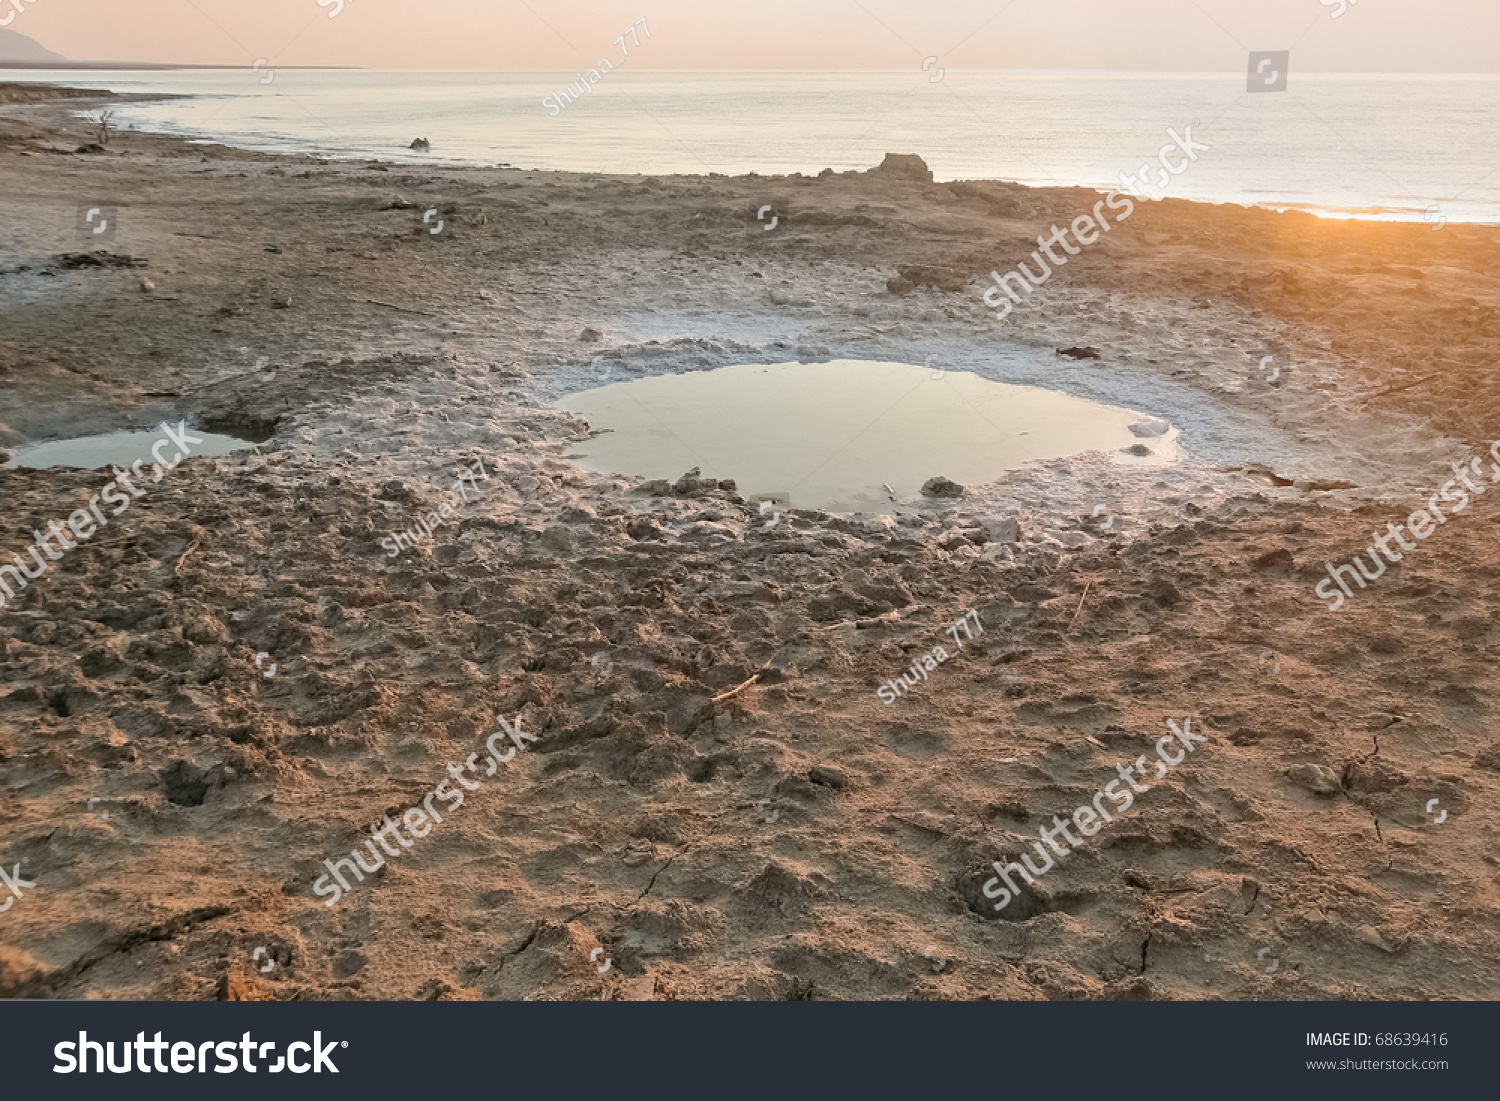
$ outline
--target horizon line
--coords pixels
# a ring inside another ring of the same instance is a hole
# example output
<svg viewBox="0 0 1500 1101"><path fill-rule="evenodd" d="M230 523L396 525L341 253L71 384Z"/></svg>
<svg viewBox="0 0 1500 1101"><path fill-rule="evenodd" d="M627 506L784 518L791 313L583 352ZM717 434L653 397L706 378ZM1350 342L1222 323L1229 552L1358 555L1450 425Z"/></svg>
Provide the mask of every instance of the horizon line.
<svg viewBox="0 0 1500 1101"><path fill-rule="evenodd" d="M25 71L97 71L101 72L158 71L235 71L251 67L246 63L187 63L108 60L104 61L0 61L0 70ZM947 71L963 73L1080 73L1209 76L1243 75L1241 69L1167 69L1087 67L948 67ZM678 73L899 73L919 71L914 67L764 67L758 68L641 66L635 72ZM385 73L554 73L570 71L561 67L533 68L416 68L310 64L276 66L277 70ZM1365 70L1323 69L1303 71L1302 76L1362 76L1370 78L1412 76L1437 77L1500 77L1500 70Z"/></svg>

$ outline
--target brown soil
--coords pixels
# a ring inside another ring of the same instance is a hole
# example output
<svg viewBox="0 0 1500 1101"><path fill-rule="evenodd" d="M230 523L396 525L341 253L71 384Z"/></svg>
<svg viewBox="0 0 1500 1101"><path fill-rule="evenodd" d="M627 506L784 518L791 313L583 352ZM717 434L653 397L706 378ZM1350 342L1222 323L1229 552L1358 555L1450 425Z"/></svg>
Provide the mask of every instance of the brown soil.
<svg viewBox="0 0 1500 1101"><path fill-rule="evenodd" d="M980 275L1030 253L1032 237L1091 208L1093 193L989 183L934 184L893 170L805 179L648 178L398 167L263 156L128 132L94 155L76 108L1 88L0 445L178 420L270 438L254 452L187 461L0 611L0 863L38 885L0 917L0 995L75 998L1492 998L1500 995L1500 743L1491 729L1500 574L1492 532L1500 495L1483 497L1336 614L1311 595L1326 561L1345 562L1500 434L1500 231L1468 226L1367 225L1173 201L1143 207L998 328L979 305ZM1200 467L1109 531L1078 501L1048 507L1046 470L891 520L796 511L772 531L733 489L687 481L668 491L589 473L565 457L588 427L550 403L589 371L646 372L837 354L921 361L924 340L983 348L1008 340L1101 353L1066 369L1166 378L1285 445L1258 478ZM993 860L1017 854L1190 713L1210 741L999 916L981 893ZM332 908L312 892L320 874L482 749L500 714L540 739ZM7 560L101 489L106 471L0 469L0 554ZM459 469L485 461L483 493L416 549L390 559L380 541L448 500ZM986 629L894 706L875 694L972 608ZM97 248L75 230L79 203L117 204L118 236ZM1291 357L1286 385L1265 386L1252 353L1274 342ZM789 212L774 235L754 223L768 187Z"/></svg>

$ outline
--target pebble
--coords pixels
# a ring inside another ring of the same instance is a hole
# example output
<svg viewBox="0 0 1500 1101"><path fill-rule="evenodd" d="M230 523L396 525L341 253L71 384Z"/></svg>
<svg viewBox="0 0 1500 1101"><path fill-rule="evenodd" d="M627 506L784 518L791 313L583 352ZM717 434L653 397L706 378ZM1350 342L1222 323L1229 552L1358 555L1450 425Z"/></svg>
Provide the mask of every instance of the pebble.
<svg viewBox="0 0 1500 1101"><path fill-rule="evenodd" d="M1163 436L1170 430L1170 424L1164 420L1154 417L1145 417L1129 426L1131 433L1137 437L1152 438Z"/></svg>

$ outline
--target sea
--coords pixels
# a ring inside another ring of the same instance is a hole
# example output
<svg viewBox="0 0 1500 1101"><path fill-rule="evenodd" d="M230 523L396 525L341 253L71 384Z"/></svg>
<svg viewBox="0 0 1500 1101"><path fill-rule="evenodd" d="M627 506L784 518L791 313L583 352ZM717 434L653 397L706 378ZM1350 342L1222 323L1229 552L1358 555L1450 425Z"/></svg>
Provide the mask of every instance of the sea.
<svg viewBox="0 0 1500 1101"><path fill-rule="evenodd" d="M1450 222L1500 222L1500 75L1290 74L1285 91L1250 91L1246 74L949 70L809 71L678 71L631 69L627 61L590 83L586 73L255 69L180 71L12 71L4 77L174 97L122 104L115 117L120 125L256 150L402 163L515 166L527 169L635 174L800 174L870 169L889 152L920 154L939 180L1000 179L1031 185L1073 185L1107 190L1157 157L1171 130L1209 148L1163 185L1155 171L1151 196L1304 210L1324 217L1425 222L1437 231ZM572 103L554 97L581 77L588 91ZM418 137L431 144L425 153L409 148Z"/></svg>

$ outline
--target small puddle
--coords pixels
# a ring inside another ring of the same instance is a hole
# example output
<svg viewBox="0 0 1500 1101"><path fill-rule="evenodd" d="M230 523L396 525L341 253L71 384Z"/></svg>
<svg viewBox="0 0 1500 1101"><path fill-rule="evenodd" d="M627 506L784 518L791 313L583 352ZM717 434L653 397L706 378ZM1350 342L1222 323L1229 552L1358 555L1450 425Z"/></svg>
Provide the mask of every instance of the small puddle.
<svg viewBox="0 0 1500 1101"><path fill-rule="evenodd" d="M896 507L883 487L889 485L903 505L921 501L921 485L937 475L965 485L989 482L1032 461L1101 450L1123 464L1162 465L1179 459L1175 430L1158 422L1165 433L1147 437L1131 431L1144 415L1036 387L997 383L966 372L946 371L892 362L843 360L813 364L745 365L634 380L572 394L561 405L585 418L599 434L578 445L570 458L597 472L675 479L694 466L706 477L734 479L743 497L773 496L796 507L889 514Z"/></svg>
<svg viewBox="0 0 1500 1101"><path fill-rule="evenodd" d="M147 431L124 431L39 443L15 449L5 467L47 468L63 466L82 469L101 469L112 465L127 468L138 460L145 464L155 463L151 448L168 437L162 429ZM187 429L191 439L203 441L189 444L190 457L215 456L253 447L253 442L197 429ZM171 461L182 450L169 441L160 451L165 461Z"/></svg>

